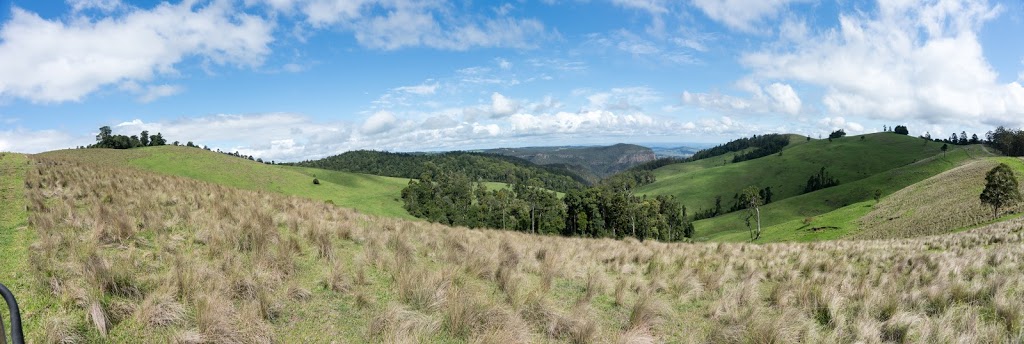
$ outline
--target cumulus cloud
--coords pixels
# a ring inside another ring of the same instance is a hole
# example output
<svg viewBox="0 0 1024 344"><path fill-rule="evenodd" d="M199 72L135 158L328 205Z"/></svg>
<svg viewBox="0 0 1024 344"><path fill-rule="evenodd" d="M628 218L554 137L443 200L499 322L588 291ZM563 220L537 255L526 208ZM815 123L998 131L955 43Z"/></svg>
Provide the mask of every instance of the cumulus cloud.
<svg viewBox="0 0 1024 344"><path fill-rule="evenodd" d="M397 121L396 117L390 111L379 111L370 116L363 124L361 128L362 133L370 135L382 133L391 130L396 125Z"/></svg>
<svg viewBox="0 0 1024 344"><path fill-rule="evenodd" d="M1001 7L990 5L984 0L942 0L922 3L881 1L874 13L843 14L838 28L813 34L797 33L793 35L809 35L802 44L773 46L763 50L743 55L740 62L751 69L755 78L792 80L824 88L821 102L831 118L860 116L890 120L907 119L918 120L931 124L1024 125L1024 88L1019 81L1000 83L998 75L986 60L978 36L982 25L999 14Z"/></svg>
<svg viewBox="0 0 1024 344"><path fill-rule="evenodd" d="M490 110L491 116L496 118L509 116L516 112L519 108L519 102L509 98L495 91L491 96L491 103Z"/></svg>
<svg viewBox="0 0 1024 344"><path fill-rule="evenodd" d="M799 113L801 108L802 103L799 97L790 85L778 83L773 83L766 87L765 86L765 91L775 105L784 112L791 115L795 115Z"/></svg>
<svg viewBox="0 0 1024 344"><path fill-rule="evenodd" d="M95 19L76 13L65 19L47 19L13 6L11 19L0 28L0 85L0 96L23 98L35 102L53 102L76 101L106 85L114 85L127 81L146 83L161 75L176 74L175 66L186 57L197 56L210 63L220 65L259 66L270 51L268 44L273 40L271 32L274 25L260 17L234 12L229 3L217 2L205 6L184 2L176 5L163 3L150 10L131 10L121 15ZM73 3L83 6L107 6L108 1L81 1ZM154 96L171 93L167 87L159 86L152 91Z"/></svg>
<svg viewBox="0 0 1024 344"><path fill-rule="evenodd" d="M36 153L53 150L69 148L74 148L73 142L84 142L84 137L76 137L65 132L54 130L32 130L21 128L7 130L0 130L0 152Z"/></svg>
<svg viewBox="0 0 1024 344"><path fill-rule="evenodd" d="M736 84L739 89L750 93L751 97L740 97L718 93L692 93L688 91L684 91L681 98L683 103L728 115L771 114L799 115L802 110L802 102L798 94L790 85L776 82L763 87L748 79L744 79Z"/></svg>

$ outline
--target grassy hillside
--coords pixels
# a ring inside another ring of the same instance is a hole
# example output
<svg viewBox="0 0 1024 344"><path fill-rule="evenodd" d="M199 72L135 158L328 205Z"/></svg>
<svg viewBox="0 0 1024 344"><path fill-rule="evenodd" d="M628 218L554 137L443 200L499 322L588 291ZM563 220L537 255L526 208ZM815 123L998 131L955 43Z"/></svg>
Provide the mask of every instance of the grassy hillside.
<svg viewBox="0 0 1024 344"><path fill-rule="evenodd" d="M765 242L780 241L803 241L826 240L842 237L858 229L857 220L871 209L867 201L872 200L874 190L880 190L883 195L889 195L904 188L958 166L970 160L992 156L979 145L971 146L953 147L944 157L941 153L908 165L881 172L853 182L844 182L837 186L777 201L762 207L762 224L765 228L762 238ZM742 219L742 211L695 222L697 237L702 240L725 241L749 241L748 230ZM843 207L843 211L832 215L831 220L815 224L813 217L820 216ZM816 227L840 227L823 230L811 230ZM809 218L813 219L809 226L804 223ZM771 227L785 222L785 226Z"/></svg>
<svg viewBox="0 0 1024 344"><path fill-rule="evenodd" d="M43 154L27 167L21 191L28 207L14 208L14 214L28 212L28 228L34 233L26 264L1 266L21 276L32 276L23 301L52 298L57 304L27 313L30 339L39 342L247 342L525 343L529 342L614 343L688 342L740 343L1017 342L1024 340L1024 272L1024 221L1016 220L958 234L899 240L768 244L676 244L534 236L521 233L463 229L365 215L310 199L235 188L113 164L85 164L71 161L68 154ZM26 250L24 243L0 242L0 247ZM10 171L5 157L0 168Z"/></svg>
<svg viewBox="0 0 1024 344"><path fill-rule="evenodd" d="M986 173L1000 163L1005 163L1015 170L1018 180L1024 180L1024 161L1017 158L1002 157L974 160L901 190L883 199L858 221L861 231L853 234L853 238L893 238L940 234L959 229L963 229L993 220L992 209L980 203L979 196L984 188ZM1002 215L1009 213L1018 213L1024 209L1024 204L1018 204L1012 207L1004 207L1001 211ZM1024 183L1020 189L1024 193Z"/></svg>
<svg viewBox="0 0 1024 344"><path fill-rule="evenodd" d="M857 136L833 140L814 140L807 142L803 136L791 136L791 144L780 154L732 164L731 155L666 166L654 171L656 182L640 188L637 193L652 195L674 195L680 198L691 212L713 207L716 196L721 196L724 208L733 205L733 196L747 186L771 187L776 201L801 194L809 177L823 167L844 185L876 174L913 163L940 153L941 143L935 143L912 137L890 133L864 135L864 140Z"/></svg>
<svg viewBox="0 0 1024 344"><path fill-rule="evenodd" d="M371 214L412 219L403 208L400 198L401 189L407 185L409 179L376 176L343 172L275 165L268 165L200 149L175 146L162 146L120 150L100 149L66 150L43 153L42 156L82 162L118 166L132 166L171 175L187 177L230 187L248 190L259 190L306 197L323 201L330 201L339 206L349 207ZM321 181L320 185L311 184L314 175Z"/></svg>

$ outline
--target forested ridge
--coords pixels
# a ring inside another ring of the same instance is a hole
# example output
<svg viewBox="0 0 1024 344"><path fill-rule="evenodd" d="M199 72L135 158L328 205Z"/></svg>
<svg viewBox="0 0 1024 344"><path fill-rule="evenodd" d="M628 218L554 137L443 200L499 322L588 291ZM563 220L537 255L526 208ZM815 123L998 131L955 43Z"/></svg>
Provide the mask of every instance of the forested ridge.
<svg viewBox="0 0 1024 344"><path fill-rule="evenodd" d="M620 143L607 146L568 146L503 148L486 150L482 152L521 158L541 166L554 166L570 171L586 178L593 183L628 169L634 165L654 160L656 158L652 148L631 144Z"/></svg>
<svg viewBox="0 0 1024 344"><path fill-rule="evenodd" d="M317 160L299 162L293 165L349 172L415 179L421 178L423 174L432 168L442 171L452 171L461 173L474 182L479 181L502 182L512 184L534 178L539 180L542 188L563 192L584 187L586 182L583 178L561 169L538 166L528 161L514 157L495 154L468 152L450 152L433 154L425 153L415 154L360 150L345 153Z"/></svg>
<svg viewBox="0 0 1024 344"><path fill-rule="evenodd" d="M638 197L631 193L638 183L633 174L625 174L618 178L611 178L594 187L572 189L560 199L557 193L543 189L541 180L534 178L512 184L510 188L491 190L483 183L475 182L462 172L438 169L432 164L419 180L410 180L408 187L402 190L402 199L407 210L411 215L447 225L475 228L495 228L541 234L557 234L566 236L653 239L664 241L680 241L693 236L693 226L687 217L687 209L672 196Z"/></svg>
<svg viewBox="0 0 1024 344"><path fill-rule="evenodd" d="M694 161L721 155L732 152L739 152L751 148L755 148L751 151L736 155L731 162L739 162L758 158L776 153L781 152L784 147L789 144L789 137L785 135L772 133L763 135L754 135L748 138L741 138L710 148L699 151L684 161Z"/></svg>

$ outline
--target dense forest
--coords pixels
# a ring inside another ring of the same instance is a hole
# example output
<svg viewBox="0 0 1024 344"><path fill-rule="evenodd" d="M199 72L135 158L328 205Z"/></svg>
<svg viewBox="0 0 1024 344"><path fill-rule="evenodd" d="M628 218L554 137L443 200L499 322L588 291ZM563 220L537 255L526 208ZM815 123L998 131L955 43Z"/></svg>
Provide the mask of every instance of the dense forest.
<svg viewBox="0 0 1024 344"><path fill-rule="evenodd" d="M755 148L752 151L736 155L732 162L739 162L759 158L780 152L789 142L789 137L786 135L774 134L757 135L747 138L742 138L731 141L721 145L699 151L684 161L695 161L721 155L732 152L739 152L751 148Z"/></svg>
<svg viewBox="0 0 1024 344"><path fill-rule="evenodd" d="M673 197L637 197L631 194L637 183L631 178L614 178L590 188L569 190L560 200L557 193L544 189L540 180L533 178L521 183L515 183L508 189L489 190L484 183L476 182L462 172L440 169L430 164L419 180L412 180L402 192L402 200L410 214L434 222L473 228L486 227L544 234L555 234L568 236L652 239L667 241L679 241L693 236L693 225L688 221L685 207Z"/></svg>
<svg viewBox="0 0 1024 344"><path fill-rule="evenodd" d="M433 154L422 154L400 153L361 150L352 151L318 160L304 161L293 165L366 174L415 179L421 178L424 173L432 169L443 171L458 172L473 181L488 181L510 183L519 183L534 178L540 181L541 187L552 190L563 192L584 187L585 181L573 174L560 170L538 166L519 158L494 154L462 152L452 152Z"/></svg>
<svg viewBox="0 0 1024 344"><path fill-rule="evenodd" d="M1024 130L1016 129L1010 129L1000 126L995 131L991 131L986 134L986 139L991 146L999 150L1004 154L1011 156L1024 156Z"/></svg>

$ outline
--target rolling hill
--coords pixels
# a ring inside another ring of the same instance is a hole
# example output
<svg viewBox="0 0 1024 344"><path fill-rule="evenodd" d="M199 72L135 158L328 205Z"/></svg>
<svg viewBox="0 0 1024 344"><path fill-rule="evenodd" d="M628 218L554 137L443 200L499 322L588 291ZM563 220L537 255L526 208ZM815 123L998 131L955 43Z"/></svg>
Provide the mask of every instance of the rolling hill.
<svg viewBox="0 0 1024 344"><path fill-rule="evenodd" d="M201 149L181 146L161 146L123 150L101 149L65 150L42 153L43 157L86 163L139 168L165 174L185 177L240 189L266 191L332 202L337 205L356 209L370 214L410 219L399 198L401 190L408 184L408 179L289 166L264 164ZM320 185L311 184L314 176L321 181Z"/></svg>
<svg viewBox="0 0 1024 344"><path fill-rule="evenodd" d="M317 160L299 162L291 165L298 166L402 178L418 178L429 169L435 168L441 171L458 171L469 176L472 180L511 183L529 178L536 178L544 184L545 188L562 192L581 187L588 181L574 173L560 168L540 166L519 158L494 154L475 152L415 153L396 153L365 150L361 151L351 151Z"/></svg>
<svg viewBox="0 0 1024 344"><path fill-rule="evenodd" d="M363 214L308 198L292 197L260 188L245 190L140 167L172 169L151 155L168 155L181 166L205 167L204 163L188 163L185 158L230 164L226 170L251 168L180 148L118 152L78 150L34 155L0 154L0 264L0 277L19 296L30 342L134 342L223 343L321 342L542 343L761 342L1015 342L1023 339L1024 313L1022 222L1021 218L959 233L904 239L761 244L737 243L663 243L652 241L568 238L489 230L472 230ZM920 166L943 167L932 158L890 173L895 179ZM948 160L977 153L969 147L947 154ZM917 198L912 187L905 197L894 194L882 202ZM951 181L983 166L949 172ZM310 179L300 171L279 168L278 173L295 173ZM176 174L202 174L182 167Z"/></svg>
<svg viewBox="0 0 1024 344"><path fill-rule="evenodd" d="M721 196L725 209L732 205L733 195L747 186L771 187L774 194L772 203L762 207L762 223L766 227L816 216L871 199L875 189L886 195L955 167L966 161L992 155L979 146L956 146L944 156L939 149L942 144L890 133L879 133L832 140L800 140L798 136L793 137L790 145L780 154L732 164L729 155L665 166L654 171L657 181L639 189L638 193L653 195L669 194L680 197L691 212L712 207L716 196ZM694 222L699 240L734 241L749 240L746 226L740 214L734 213ZM803 194L807 179L823 167L841 182L838 186ZM765 240L809 240L839 237L848 233L843 231L792 233L780 236L765 232Z"/></svg>

